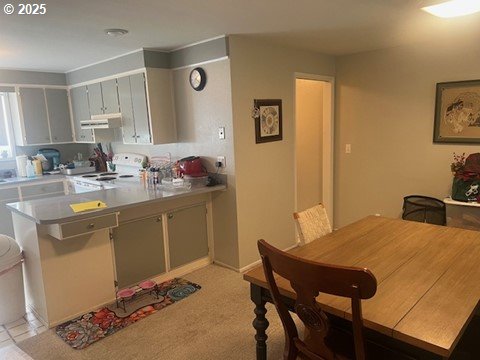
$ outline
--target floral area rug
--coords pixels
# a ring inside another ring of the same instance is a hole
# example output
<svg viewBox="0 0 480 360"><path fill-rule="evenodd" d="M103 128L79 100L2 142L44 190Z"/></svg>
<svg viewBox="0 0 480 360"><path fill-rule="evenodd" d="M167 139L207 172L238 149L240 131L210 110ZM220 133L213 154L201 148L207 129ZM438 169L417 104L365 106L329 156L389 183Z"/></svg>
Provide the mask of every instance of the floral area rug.
<svg viewBox="0 0 480 360"><path fill-rule="evenodd" d="M119 317L112 311L108 309L111 305L92 312L87 313L77 318L57 326L56 333L69 345L75 349L83 349L95 342L103 338L113 334L129 325L150 315L170 305L187 297L197 291L201 289L200 285L188 281L184 279L177 278L158 284L160 294L164 299L160 302L153 303L142 307L125 317Z"/></svg>

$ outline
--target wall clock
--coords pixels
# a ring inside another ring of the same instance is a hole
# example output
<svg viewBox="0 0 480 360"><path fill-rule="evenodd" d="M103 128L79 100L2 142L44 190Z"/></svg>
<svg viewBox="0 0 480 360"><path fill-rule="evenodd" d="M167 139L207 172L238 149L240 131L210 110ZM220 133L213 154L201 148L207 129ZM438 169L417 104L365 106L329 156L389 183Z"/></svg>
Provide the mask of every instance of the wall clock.
<svg viewBox="0 0 480 360"><path fill-rule="evenodd" d="M203 90L206 84L206 74L203 68L198 67L191 70L189 78L190 84L194 90L199 91Z"/></svg>

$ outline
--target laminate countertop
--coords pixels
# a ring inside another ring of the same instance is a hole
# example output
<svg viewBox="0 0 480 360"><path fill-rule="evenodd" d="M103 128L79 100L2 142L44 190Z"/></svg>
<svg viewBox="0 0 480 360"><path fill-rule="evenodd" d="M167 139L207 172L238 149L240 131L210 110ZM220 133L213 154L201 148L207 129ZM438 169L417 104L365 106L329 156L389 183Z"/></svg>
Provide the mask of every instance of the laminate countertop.
<svg viewBox="0 0 480 360"><path fill-rule="evenodd" d="M151 203L164 201L217 191L225 190L226 186L224 185L193 187L189 190L185 189L166 190L156 189L149 189L140 184L133 184L128 187L121 187L110 189L77 194L59 196L42 199L17 202L7 204L7 208L39 224L55 224L68 222L102 215L119 211L123 209L139 206ZM97 210L74 213L69 204L81 203L90 201L100 201L106 204L107 208Z"/></svg>

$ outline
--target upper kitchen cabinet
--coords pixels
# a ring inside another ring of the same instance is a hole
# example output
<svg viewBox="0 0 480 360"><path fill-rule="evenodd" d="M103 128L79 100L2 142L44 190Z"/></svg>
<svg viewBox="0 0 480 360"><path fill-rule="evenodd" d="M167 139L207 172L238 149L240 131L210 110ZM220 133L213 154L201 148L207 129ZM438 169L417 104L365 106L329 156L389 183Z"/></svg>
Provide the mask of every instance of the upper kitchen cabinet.
<svg viewBox="0 0 480 360"><path fill-rule="evenodd" d="M42 88L20 88L18 92L20 109L20 117L23 121L20 125L22 130L17 142L17 145L24 145L45 144L51 142L48 120L46 101L44 89Z"/></svg>
<svg viewBox="0 0 480 360"><path fill-rule="evenodd" d="M12 116L16 145L22 146L29 145L40 145L56 143L67 143L72 141L71 121L70 116L67 91L65 89L30 87L18 87L16 97L9 96L10 103L12 110Z"/></svg>
<svg viewBox="0 0 480 360"><path fill-rule="evenodd" d="M127 144L132 143L151 144L151 138L150 125L144 73L127 76L118 79L118 89L120 105L122 116L123 142Z"/></svg>
<svg viewBox="0 0 480 360"><path fill-rule="evenodd" d="M58 143L73 142L72 130L70 112L68 104L68 91L65 89L45 89L45 93L47 105L47 109L51 132L51 139L53 143Z"/></svg>
<svg viewBox="0 0 480 360"><path fill-rule="evenodd" d="M117 80L118 84L118 92L120 104L120 111L122 115L122 121L123 141L127 144L156 144L171 143L176 141L176 128L175 124L172 79L171 71L166 69L147 69L145 73L140 73L122 77Z"/></svg>
<svg viewBox="0 0 480 360"><path fill-rule="evenodd" d="M113 113L117 113L120 111L119 106L117 86L117 79L113 79L97 83L87 85L89 106L91 115L96 115Z"/></svg>
<svg viewBox="0 0 480 360"><path fill-rule="evenodd" d="M89 107L87 90L86 86L81 86L70 89L70 95L72 107L74 130L75 128L75 138L76 142L93 143L94 139L93 130L89 129L82 129L80 121L85 120L89 120L91 116Z"/></svg>
<svg viewBox="0 0 480 360"><path fill-rule="evenodd" d="M173 84L172 71L167 69L151 68L146 68L146 84L147 98L149 113L151 137L151 143L156 144L171 143L177 140L173 92Z"/></svg>

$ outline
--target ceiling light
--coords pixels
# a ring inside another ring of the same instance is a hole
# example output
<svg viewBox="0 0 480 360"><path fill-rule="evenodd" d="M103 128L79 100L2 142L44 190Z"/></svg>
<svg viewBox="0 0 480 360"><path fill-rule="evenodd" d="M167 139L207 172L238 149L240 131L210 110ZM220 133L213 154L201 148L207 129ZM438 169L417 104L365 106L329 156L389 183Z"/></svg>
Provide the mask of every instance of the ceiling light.
<svg viewBox="0 0 480 360"><path fill-rule="evenodd" d="M124 29L108 29L104 30L105 34L115 37L124 35L128 33L128 30Z"/></svg>
<svg viewBox="0 0 480 360"><path fill-rule="evenodd" d="M424 7L421 9L435 16L445 18L449 18L463 16L475 13L480 11L480 0L451 0L446 2L435 5Z"/></svg>

